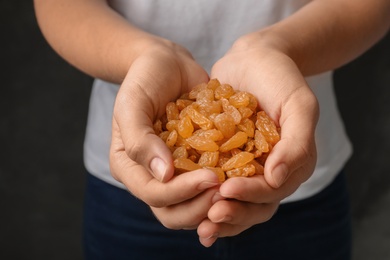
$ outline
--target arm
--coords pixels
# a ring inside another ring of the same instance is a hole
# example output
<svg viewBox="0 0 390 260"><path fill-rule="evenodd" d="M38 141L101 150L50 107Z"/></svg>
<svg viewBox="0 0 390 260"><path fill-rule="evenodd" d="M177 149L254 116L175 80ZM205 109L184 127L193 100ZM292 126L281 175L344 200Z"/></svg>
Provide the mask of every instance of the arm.
<svg viewBox="0 0 390 260"><path fill-rule="evenodd" d="M263 30L246 35L238 39L227 54L214 65L211 77L216 77L235 86L251 88L255 92L262 93L258 95L260 103L275 121L282 125L290 115L283 113L283 105L290 104L293 111L309 111L311 106L315 106L315 100L309 97L301 98L295 93L298 88L300 94L303 88L308 88L302 76L308 76L337 68L357 57L375 43L388 32L390 25L390 2L386 0L367 1L363 0L317 0L311 2L289 17ZM293 93L296 98L297 108L294 107L294 102L289 102ZM279 187L276 183L269 179L272 187ZM302 140L306 139L313 133L308 133ZM258 73L259 69L270 73ZM311 132L316 127L310 127ZM304 109L298 107L304 105ZM310 117L312 121L316 117ZM299 105L298 100L302 101Z"/></svg>
<svg viewBox="0 0 390 260"><path fill-rule="evenodd" d="M282 21L271 26L248 37L248 39L243 38L244 42L250 41L244 44L255 44L256 40L271 48L275 48L284 53L294 61L301 72L305 76L317 74L328 70L332 70L343 65L357 57L368 49L387 33L390 27L390 2L386 0L376 0L372 1L356 0L316 0L305 6L293 15Z"/></svg>
<svg viewBox="0 0 390 260"><path fill-rule="evenodd" d="M78 1L70 0L59 0L55 1L35 0L34 2L38 23L42 32L49 43L60 56L79 69L92 76L117 83L122 82L129 68L131 63L142 49L147 47L150 42L154 40L154 37L136 28L127 22L115 12L107 6L106 0L82 0Z"/></svg>
<svg viewBox="0 0 390 260"><path fill-rule="evenodd" d="M319 111L316 99L305 81L304 77L336 68L350 61L365 51L381 38L388 31L390 24L390 2L386 0L367 1L363 0L317 0L311 2L286 19L260 31L241 37L232 47L213 67L211 77L217 77L223 82L227 82L244 90L248 90L256 95L262 108L281 126L281 141L276 144L265 165L264 175L249 179L241 178L230 179L221 185L220 192L222 196L234 200L222 200L214 204L208 214L208 219L202 222L198 228L201 243L206 246L213 244L218 237L233 236L254 225L268 220L275 212L281 200L291 194L306 180L312 175L316 161L316 150L314 136Z"/></svg>
<svg viewBox="0 0 390 260"><path fill-rule="evenodd" d="M168 49L179 52L187 52L185 49L166 39L161 38L143 31L129 23L120 15L108 6L107 1L103 0L58 0L54 1L34 0L34 4L37 20L43 34L55 51L72 65L91 76L115 83L122 83L132 63L142 54L152 48Z"/></svg>
<svg viewBox="0 0 390 260"><path fill-rule="evenodd" d="M59 0L53 1L35 0L35 10L40 27L45 37L59 55L79 69L94 77L121 84L114 106L110 155L110 164L112 175L126 186L129 191L149 205L163 225L172 228L195 227L206 216L216 190L219 181L212 171L202 170L173 178L173 165L170 151L162 140L154 134L152 123L165 112L165 105L170 101L197 84L208 80L208 75L193 59L188 51L175 43L147 33L133 26L108 6L105 0Z"/></svg>

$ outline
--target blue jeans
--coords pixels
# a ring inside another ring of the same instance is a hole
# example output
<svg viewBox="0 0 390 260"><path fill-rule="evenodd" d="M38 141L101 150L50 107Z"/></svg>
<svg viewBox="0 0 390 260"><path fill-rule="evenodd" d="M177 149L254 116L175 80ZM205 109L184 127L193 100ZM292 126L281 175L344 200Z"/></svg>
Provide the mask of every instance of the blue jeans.
<svg viewBox="0 0 390 260"><path fill-rule="evenodd" d="M297 202L282 204L272 219L265 223L256 225L234 237L221 238L210 248L203 247L199 242L196 231L170 230L162 226L152 213L148 206L124 190L117 188L98 179L88 173L85 203L84 226L84 250L86 259L98 260L103 259L117 260L122 259L260 259L339 260L347 260L351 258L351 224L349 206L349 201L344 173L340 173L333 183L314 196Z"/></svg>

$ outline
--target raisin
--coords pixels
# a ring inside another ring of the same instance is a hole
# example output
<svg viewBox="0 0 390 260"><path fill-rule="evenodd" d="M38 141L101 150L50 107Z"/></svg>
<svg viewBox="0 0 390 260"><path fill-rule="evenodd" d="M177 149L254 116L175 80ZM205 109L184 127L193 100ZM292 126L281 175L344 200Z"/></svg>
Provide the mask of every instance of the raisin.
<svg viewBox="0 0 390 260"><path fill-rule="evenodd" d="M178 120L179 118L179 110L178 108L174 102L169 102L166 107L166 113L168 121L174 120Z"/></svg>
<svg viewBox="0 0 390 260"><path fill-rule="evenodd" d="M178 135L176 130L172 130L174 131L171 131L166 140L166 143L168 147L173 147L176 143Z"/></svg>
<svg viewBox="0 0 390 260"><path fill-rule="evenodd" d="M272 145L275 145L280 139L280 137L275 124L272 120L264 111L261 111L257 113L257 117L256 126L257 128L265 138L267 142L268 142Z"/></svg>
<svg viewBox="0 0 390 260"><path fill-rule="evenodd" d="M217 165L219 158L219 152L207 152L207 151L202 153L199 159L198 164L203 167L207 166L210 167L214 167Z"/></svg>
<svg viewBox="0 0 390 260"><path fill-rule="evenodd" d="M177 130L180 136L184 137L182 138L187 138L191 136L194 130L194 128L192 124L191 120L189 116L186 116L179 121L177 125Z"/></svg>
<svg viewBox="0 0 390 260"><path fill-rule="evenodd" d="M242 152L235 155L231 158L223 165L222 164L222 169L225 171L230 170L234 168L238 168L243 166L245 165L254 159L254 155L252 153L246 152Z"/></svg>
<svg viewBox="0 0 390 260"><path fill-rule="evenodd" d="M217 129L222 133L225 138L229 138L233 136L235 133L235 124L234 120L231 115L226 113L222 113L222 114L217 115L214 120L214 123Z"/></svg>
<svg viewBox="0 0 390 260"><path fill-rule="evenodd" d="M197 170L203 168L197 164L189 159L185 158L179 158L174 160L174 167L181 170L190 171Z"/></svg>
<svg viewBox="0 0 390 260"><path fill-rule="evenodd" d="M256 169L254 165L249 163L241 167L226 171L226 174L228 178L237 177L247 177L252 176L256 173Z"/></svg>
<svg viewBox="0 0 390 260"><path fill-rule="evenodd" d="M203 83L196 86L188 93L184 93L174 102L169 102L166 107L166 113L153 124L153 130L166 144L171 149L176 175L185 172L205 168L212 170L222 183L226 178L239 177L248 177L257 174L264 174L264 164L271 150L280 139L280 130L272 120L264 111L260 111L255 96L248 92L235 91L231 85L221 83L216 79L212 79L207 83Z"/></svg>
<svg viewBox="0 0 390 260"><path fill-rule="evenodd" d="M187 112L187 114L195 124L199 125L199 127L205 130L212 129L213 125L213 122L209 119L196 110L193 106L189 106Z"/></svg>
<svg viewBox="0 0 390 260"><path fill-rule="evenodd" d="M248 135L244 132L239 131L229 139L220 146L219 150L222 152L226 152L235 148L237 148L244 145L247 141L248 137Z"/></svg>
<svg viewBox="0 0 390 260"><path fill-rule="evenodd" d="M186 140L189 145L193 148L200 151L209 151L213 152L214 151L218 151L219 148L217 144L212 140L208 139L204 137L198 136L192 136L186 139Z"/></svg>
<svg viewBox="0 0 390 260"><path fill-rule="evenodd" d="M237 92L229 98L229 100L230 104L237 108L243 107L247 107L249 105L250 101L250 95L246 92Z"/></svg>
<svg viewBox="0 0 390 260"><path fill-rule="evenodd" d="M185 147L181 146L179 147L177 147L172 154L172 155L174 159L183 158L188 158L188 153Z"/></svg>
<svg viewBox="0 0 390 260"><path fill-rule="evenodd" d="M219 86L215 89L215 99L219 100L219 99L223 98L227 99L231 97L235 92L231 85L225 84L223 84Z"/></svg>

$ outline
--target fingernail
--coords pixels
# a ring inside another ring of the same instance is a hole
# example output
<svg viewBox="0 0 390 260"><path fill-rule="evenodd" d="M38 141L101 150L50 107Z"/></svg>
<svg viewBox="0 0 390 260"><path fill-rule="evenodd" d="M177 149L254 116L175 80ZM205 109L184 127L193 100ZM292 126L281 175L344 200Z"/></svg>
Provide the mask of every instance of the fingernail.
<svg viewBox="0 0 390 260"><path fill-rule="evenodd" d="M214 222L217 223L228 223L232 221L233 219L233 217L229 215L227 215L222 218Z"/></svg>
<svg viewBox="0 0 390 260"><path fill-rule="evenodd" d="M277 167L276 166L272 172L272 176L275 183L277 187L276 188L280 187L285 181L288 175L288 170L287 166L283 163L281 165L280 163Z"/></svg>
<svg viewBox="0 0 390 260"><path fill-rule="evenodd" d="M150 167L153 173L153 175L157 180L162 181L164 179L167 167L166 163L161 159L157 157L151 160Z"/></svg>
<svg viewBox="0 0 390 260"><path fill-rule="evenodd" d="M212 198L212 204L216 203L218 201L225 199L219 192L216 192Z"/></svg>
<svg viewBox="0 0 390 260"><path fill-rule="evenodd" d="M206 181L202 182L198 185L198 190L204 190L215 186L219 184L220 183L215 182L211 182Z"/></svg>
<svg viewBox="0 0 390 260"><path fill-rule="evenodd" d="M213 233L211 236L204 238L207 239L218 238L219 234L220 233L215 232L217 233Z"/></svg>

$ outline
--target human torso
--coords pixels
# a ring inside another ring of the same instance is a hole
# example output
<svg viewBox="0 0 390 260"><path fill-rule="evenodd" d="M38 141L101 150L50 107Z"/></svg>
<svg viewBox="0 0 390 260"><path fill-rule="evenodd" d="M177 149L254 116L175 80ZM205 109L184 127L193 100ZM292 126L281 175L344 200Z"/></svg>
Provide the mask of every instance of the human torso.
<svg viewBox="0 0 390 260"><path fill-rule="evenodd" d="M242 1L232 0L190 0L186 1L174 0L110 0L109 4L135 26L149 32L171 40L187 48L192 54L197 62L209 71L214 63L223 56L237 38L250 32L256 31L287 17L309 2L308 0L246 0ZM332 79L332 73L330 72L306 79L316 95L320 104L321 114L316 133L316 139L318 150L318 157L317 166L313 176L285 201L293 201L308 197L319 191L330 183L349 157L351 152L351 148L338 112L333 90ZM90 108L85 144L85 164L87 169L96 176L112 184L123 188L123 186L112 178L109 171L108 156L111 131L111 118L114 101L119 86L96 79L92 92Z"/></svg>

